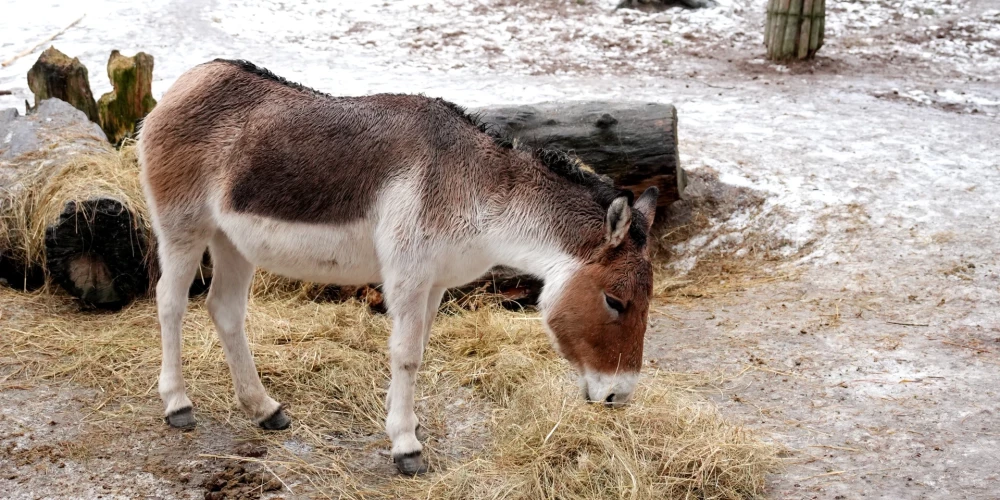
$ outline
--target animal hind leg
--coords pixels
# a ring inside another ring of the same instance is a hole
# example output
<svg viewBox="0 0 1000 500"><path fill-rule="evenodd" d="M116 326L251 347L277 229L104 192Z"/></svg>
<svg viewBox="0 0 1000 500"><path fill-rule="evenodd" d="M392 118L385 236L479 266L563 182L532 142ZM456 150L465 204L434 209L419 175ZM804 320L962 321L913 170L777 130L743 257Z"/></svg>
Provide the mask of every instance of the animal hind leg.
<svg viewBox="0 0 1000 500"><path fill-rule="evenodd" d="M422 456L422 446L416 435L418 422L414 409L414 396L416 377L421 362L424 348L425 330L428 325L426 318L430 288L417 282L389 278L385 282L389 312L393 319L393 329L389 339L389 346L391 377L386 403L387 409L386 430L392 442L391 454L400 472L409 475L427 472L426 462Z"/></svg>
<svg viewBox="0 0 1000 500"><path fill-rule="evenodd" d="M268 395L260 380L245 333L245 320L249 290L254 272L254 267L235 247L225 234L219 230L214 236L209 245L213 263L213 277L207 300L207 307L218 332L232 376L236 397L240 407L260 426L269 430L286 429L290 424L290 420L278 403Z"/></svg>
<svg viewBox="0 0 1000 500"><path fill-rule="evenodd" d="M423 348L426 349L430 336L431 328L434 320L440 308L446 288L444 287L435 287L430 290L428 298L425 315L425 326L423 338Z"/></svg>
<svg viewBox="0 0 1000 500"><path fill-rule="evenodd" d="M430 336L432 324L440 308L446 287L435 287L430 290L428 297L425 314L425 322L422 345L425 352L426 350ZM426 439L426 435L419 423L415 427L415 434L418 440L422 442Z"/></svg>
<svg viewBox="0 0 1000 500"><path fill-rule="evenodd" d="M207 243L209 231L190 231L181 236L170 231L158 230L158 250L161 272L156 288L156 300L161 333L162 353L161 369L158 384L158 391L165 407L165 421L175 428L192 429L196 423L191 402L187 396L182 371L182 326L188 300L188 292Z"/></svg>

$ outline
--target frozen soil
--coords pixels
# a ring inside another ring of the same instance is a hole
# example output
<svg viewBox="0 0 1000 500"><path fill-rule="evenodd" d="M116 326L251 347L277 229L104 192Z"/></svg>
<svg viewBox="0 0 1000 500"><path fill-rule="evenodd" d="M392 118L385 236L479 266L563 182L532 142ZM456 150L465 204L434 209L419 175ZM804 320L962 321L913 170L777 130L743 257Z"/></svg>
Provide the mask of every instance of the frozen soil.
<svg viewBox="0 0 1000 500"><path fill-rule="evenodd" d="M153 425L134 425L134 421L116 415L117 405L96 391L69 384L54 384L20 381L12 377L4 385L0 395L0 486L3 498L18 499L58 498L268 498L283 487L274 475L238 457L257 458L266 456L267 448L257 443L236 441L226 423L202 421L194 432L186 433L173 432L164 425L155 425L156 419L149 407L149 419L139 419ZM5 369L17 366L9 359L4 359Z"/></svg>
<svg viewBox="0 0 1000 500"><path fill-rule="evenodd" d="M733 198L670 237L664 279L675 282L654 305L646 352L649 362L675 370L727 374L713 395L729 418L745 423L787 448L788 468L771 479L771 498L995 498L1000 474L1000 368L1000 240L996 233L1000 212L1000 5L990 0L888 0L828 2L826 45L814 62L778 66L762 59L763 1L721 0L713 10L613 11L614 2L412 1L334 8L320 3L219 1L208 5L180 0L140 7L110 1L94 2L88 17L55 44L90 67L96 94L108 90L100 77L109 50L147 50L157 57L155 93L160 94L185 68L216 56L248 58L290 78L338 95L400 90L443 96L465 105L583 98L652 100L675 103L679 110L682 163L703 186L692 193L694 211L716 206L719 198ZM224 472L231 464L197 455L238 453L225 422L207 422L194 434L173 434L155 425L130 429L101 414L100 394L64 384L22 385L12 367L1 391L2 489L42 496L73 491L83 498L157 491L165 497L205 495L205 479L184 479L184 474ZM79 16L52 2L22 2L18 8L52 16L4 16L9 24L34 17L45 21L3 27L0 50L4 58L52 33ZM35 55L0 71L0 87L15 93L0 99L0 107L17 105L30 96L23 77Z"/></svg>

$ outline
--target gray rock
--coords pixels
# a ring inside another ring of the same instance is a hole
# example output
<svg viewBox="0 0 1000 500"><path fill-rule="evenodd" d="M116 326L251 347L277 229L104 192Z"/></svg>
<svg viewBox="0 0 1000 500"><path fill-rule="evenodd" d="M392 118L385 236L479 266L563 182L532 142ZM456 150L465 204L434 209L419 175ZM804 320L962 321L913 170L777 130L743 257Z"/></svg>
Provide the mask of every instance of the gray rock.
<svg viewBox="0 0 1000 500"><path fill-rule="evenodd" d="M0 110L0 127L12 121L19 116L19 114L16 108L9 108Z"/></svg>

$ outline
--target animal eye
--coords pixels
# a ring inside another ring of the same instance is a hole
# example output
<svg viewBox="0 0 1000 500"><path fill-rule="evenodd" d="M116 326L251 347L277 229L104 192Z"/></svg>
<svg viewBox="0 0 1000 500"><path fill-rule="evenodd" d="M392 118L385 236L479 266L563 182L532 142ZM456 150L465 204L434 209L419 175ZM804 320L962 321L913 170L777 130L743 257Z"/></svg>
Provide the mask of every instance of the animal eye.
<svg viewBox="0 0 1000 500"><path fill-rule="evenodd" d="M626 306L622 302L612 297L605 294L605 299L608 306L616 311L620 314L624 312Z"/></svg>

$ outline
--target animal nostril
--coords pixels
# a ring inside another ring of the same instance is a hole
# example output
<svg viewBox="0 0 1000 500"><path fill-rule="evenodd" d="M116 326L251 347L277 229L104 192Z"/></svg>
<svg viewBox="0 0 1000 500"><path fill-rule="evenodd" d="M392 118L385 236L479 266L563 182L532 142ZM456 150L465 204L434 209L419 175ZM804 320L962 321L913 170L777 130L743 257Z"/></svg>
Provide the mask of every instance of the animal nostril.
<svg viewBox="0 0 1000 500"><path fill-rule="evenodd" d="M609 394L605 401L610 404L610 403L614 403L615 394L613 393L611 394Z"/></svg>

